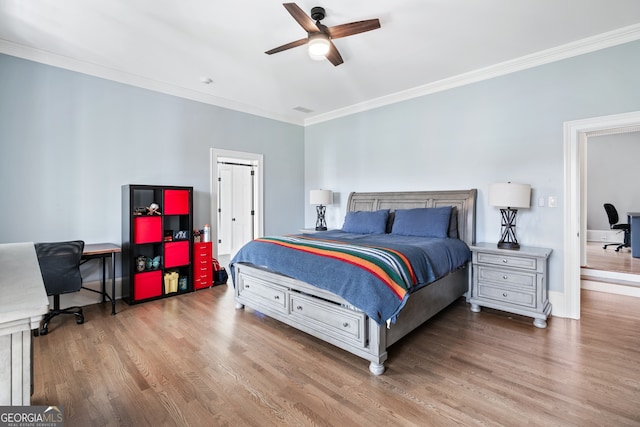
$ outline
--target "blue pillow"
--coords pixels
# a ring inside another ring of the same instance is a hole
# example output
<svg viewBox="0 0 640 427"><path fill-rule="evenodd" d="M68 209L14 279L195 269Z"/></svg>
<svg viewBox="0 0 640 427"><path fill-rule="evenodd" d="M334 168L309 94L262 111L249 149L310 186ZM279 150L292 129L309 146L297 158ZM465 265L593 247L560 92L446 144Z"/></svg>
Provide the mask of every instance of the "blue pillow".
<svg viewBox="0 0 640 427"><path fill-rule="evenodd" d="M391 233L400 235L429 237L448 237L449 224L451 213L451 206L433 208L421 208L396 210Z"/></svg>
<svg viewBox="0 0 640 427"><path fill-rule="evenodd" d="M373 211L355 211L347 212L343 226L342 231L353 233L366 234L384 234L386 231L386 227L389 214L389 209Z"/></svg>

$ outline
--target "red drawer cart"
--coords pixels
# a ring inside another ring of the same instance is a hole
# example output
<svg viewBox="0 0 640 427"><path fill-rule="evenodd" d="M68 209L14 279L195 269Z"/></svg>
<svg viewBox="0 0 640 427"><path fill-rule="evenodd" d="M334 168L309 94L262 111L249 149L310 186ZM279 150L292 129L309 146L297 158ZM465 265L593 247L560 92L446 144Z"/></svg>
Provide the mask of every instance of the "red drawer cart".
<svg viewBox="0 0 640 427"><path fill-rule="evenodd" d="M193 286L195 290L211 287L213 283L212 252L212 242L199 242L194 243L193 252Z"/></svg>

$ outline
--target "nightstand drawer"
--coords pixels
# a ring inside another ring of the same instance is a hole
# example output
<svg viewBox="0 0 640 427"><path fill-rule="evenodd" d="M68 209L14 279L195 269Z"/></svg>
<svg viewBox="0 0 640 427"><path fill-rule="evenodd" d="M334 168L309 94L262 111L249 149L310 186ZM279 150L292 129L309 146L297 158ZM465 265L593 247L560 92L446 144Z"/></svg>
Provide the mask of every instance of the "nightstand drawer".
<svg viewBox="0 0 640 427"><path fill-rule="evenodd" d="M537 258L531 257L520 257L505 255L487 253L479 252L477 255L477 263L489 264L513 267L533 270L537 270Z"/></svg>
<svg viewBox="0 0 640 427"><path fill-rule="evenodd" d="M478 296L481 298L491 299L499 302L508 303L531 308L536 308L536 296L535 292L524 292L495 287L484 284L480 284L478 288Z"/></svg>
<svg viewBox="0 0 640 427"><path fill-rule="evenodd" d="M477 266L477 274L479 282L493 282L499 284L506 284L510 286L521 288L525 290L536 290L536 274L523 271L518 271L507 269L498 269L493 267Z"/></svg>

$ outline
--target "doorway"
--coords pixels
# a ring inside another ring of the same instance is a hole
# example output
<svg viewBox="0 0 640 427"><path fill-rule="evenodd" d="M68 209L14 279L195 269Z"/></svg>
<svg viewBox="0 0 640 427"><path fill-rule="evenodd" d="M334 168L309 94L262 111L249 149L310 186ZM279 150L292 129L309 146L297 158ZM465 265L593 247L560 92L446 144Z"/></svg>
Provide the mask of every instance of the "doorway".
<svg viewBox="0 0 640 427"><path fill-rule="evenodd" d="M581 272L581 289L640 297L640 258L633 258L629 248L620 248L616 246L625 240L624 232L620 230L611 230L609 220L603 206L604 203L612 203L617 209L619 223L628 223L627 212L636 211L640 204L640 194L637 189L636 174L636 166L640 153L640 132L632 132L622 128L622 132L604 135L589 135L587 139L586 173L587 225L586 259L582 261ZM602 249L606 243L609 249Z"/></svg>
<svg viewBox="0 0 640 427"><path fill-rule="evenodd" d="M599 117L568 122L564 123L565 192L564 227L564 281L565 287L562 301L558 301L559 316L580 319L581 265L586 261L586 145L588 136L606 135L640 130L640 111L615 115Z"/></svg>
<svg viewBox="0 0 640 427"><path fill-rule="evenodd" d="M212 236L214 257L224 261L230 259L244 243L252 239L263 235L263 156L259 154L217 149L211 148L211 182L210 186L212 221Z"/></svg>

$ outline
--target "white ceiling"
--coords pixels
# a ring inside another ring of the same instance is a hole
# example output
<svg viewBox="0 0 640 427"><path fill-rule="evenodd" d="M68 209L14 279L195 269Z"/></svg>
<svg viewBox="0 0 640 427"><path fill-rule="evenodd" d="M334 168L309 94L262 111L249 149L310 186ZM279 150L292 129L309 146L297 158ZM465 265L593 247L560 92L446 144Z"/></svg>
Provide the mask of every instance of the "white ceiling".
<svg viewBox="0 0 640 427"><path fill-rule="evenodd" d="M264 51L307 36L278 0L1 0L0 5L0 52L183 97L292 123L309 124L465 83L640 38L640 0L300 0L296 3L308 14L313 6L323 6L328 14L322 23L329 26L379 17L382 28L334 41L345 62L336 68L327 61L311 61L303 46L269 56ZM212 78L212 84L203 84L202 78ZM297 111L296 106L313 111L308 113Z"/></svg>

